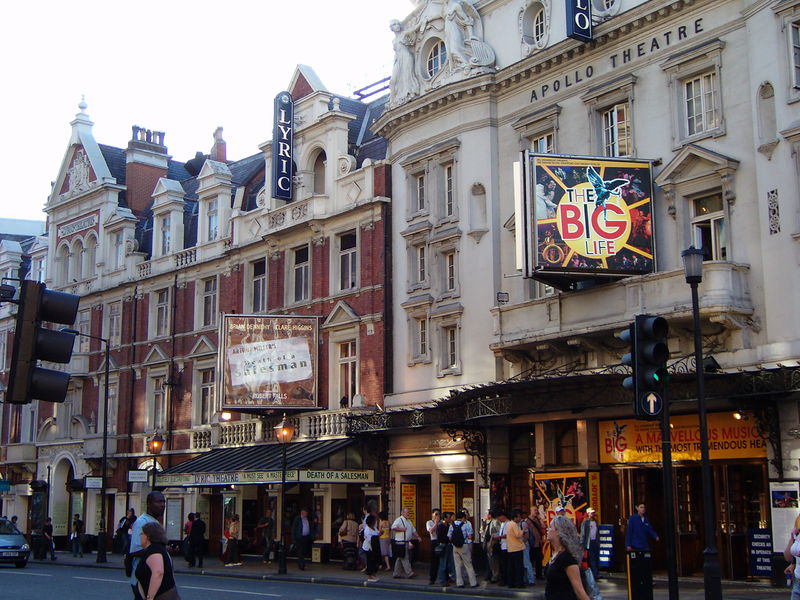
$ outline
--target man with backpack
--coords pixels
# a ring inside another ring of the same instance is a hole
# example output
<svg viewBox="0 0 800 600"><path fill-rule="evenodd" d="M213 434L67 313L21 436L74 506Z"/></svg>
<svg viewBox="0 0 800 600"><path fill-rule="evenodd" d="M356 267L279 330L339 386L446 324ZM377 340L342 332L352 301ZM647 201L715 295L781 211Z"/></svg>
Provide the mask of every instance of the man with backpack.
<svg viewBox="0 0 800 600"><path fill-rule="evenodd" d="M464 587L463 577L461 567L466 570L470 585L473 588L477 587L477 581L472 562L472 543L474 535L473 529L470 523L467 519L464 511L459 511L456 515L456 519L449 528L448 532L448 536L453 548L454 563L456 576L456 585L460 588Z"/></svg>

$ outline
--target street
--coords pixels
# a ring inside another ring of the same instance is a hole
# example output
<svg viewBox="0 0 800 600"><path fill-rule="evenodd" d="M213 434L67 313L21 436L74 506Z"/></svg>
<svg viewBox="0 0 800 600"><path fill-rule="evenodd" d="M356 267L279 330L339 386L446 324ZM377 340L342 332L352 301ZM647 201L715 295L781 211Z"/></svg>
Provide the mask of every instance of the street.
<svg viewBox="0 0 800 600"><path fill-rule="evenodd" d="M384 575L378 583L365 588L362 577L342 578L334 583L315 583L312 578L330 580L337 573L323 567L302 575L296 570L289 575L301 579L292 581L254 578L254 573L245 570L203 575L185 572L179 568L176 578L182 600L207 600L210 594L218 594L222 598L271 598L293 600L368 600L380 595L382 600L408 600L421 594L432 599L441 594L441 588L428 587L424 581L399 579ZM88 562L84 566L72 564L64 555L64 562L53 564L49 562L30 562L25 569L16 569L12 566L0 565L0 584L5 598L53 597L57 599L106 600L125 600L131 596L128 584L120 568L109 565L99 568ZM786 588L772 588L759 584L723 582L723 595L726 600L785 600L790 593ZM461 599L484 597L496 597L543 598L544 586L540 584L532 588L514 593L509 589L493 587L476 589L474 594L459 594L455 588L447 588L446 598ZM624 578L600 579L601 589L605 600L625 600L627 596ZM701 580L687 580L680 583L680 599L685 600L701 600L704 596ZM666 582L656 582L655 600L667 600ZM275 572L271 570L260 574L273 576ZM250 568L258 569L257 562Z"/></svg>

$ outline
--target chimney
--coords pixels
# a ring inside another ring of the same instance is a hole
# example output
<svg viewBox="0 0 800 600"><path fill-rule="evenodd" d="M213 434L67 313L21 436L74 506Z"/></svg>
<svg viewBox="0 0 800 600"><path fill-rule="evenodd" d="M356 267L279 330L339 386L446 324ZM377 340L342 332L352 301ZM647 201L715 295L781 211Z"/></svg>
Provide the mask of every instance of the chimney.
<svg viewBox="0 0 800 600"><path fill-rule="evenodd" d="M214 143L210 153L210 159L218 162L227 163L226 154L226 143L222 137L223 127L217 127L213 135L214 139Z"/></svg>
<svg viewBox="0 0 800 600"><path fill-rule="evenodd" d="M131 139L126 150L126 172L127 202L130 209L136 216L140 216L151 201L153 192L159 179L167 176L169 156L164 142L165 132L154 131L137 126L133 126Z"/></svg>

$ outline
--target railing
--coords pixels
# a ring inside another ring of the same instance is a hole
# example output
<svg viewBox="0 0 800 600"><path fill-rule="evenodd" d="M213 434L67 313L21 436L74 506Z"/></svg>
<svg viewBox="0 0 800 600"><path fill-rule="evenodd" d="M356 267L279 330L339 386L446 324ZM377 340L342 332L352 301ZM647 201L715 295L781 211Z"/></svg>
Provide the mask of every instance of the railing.
<svg viewBox="0 0 800 600"><path fill-rule="evenodd" d="M140 263L137 267L138 278L141 279L150 276L152 268L151 261Z"/></svg>
<svg viewBox="0 0 800 600"><path fill-rule="evenodd" d="M179 252L175 255L175 266L179 268L193 264L196 260L196 248L193 247L183 251Z"/></svg>
<svg viewBox="0 0 800 600"><path fill-rule="evenodd" d="M211 448L212 433L211 430L202 430L198 431L192 431L192 449L200 449Z"/></svg>
<svg viewBox="0 0 800 600"><path fill-rule="evenodd" d="M258 422L254 421L241 421L221 424L219 435L219 445L224 446L235 446L252 443L259 441L256 435Z"/></svg>

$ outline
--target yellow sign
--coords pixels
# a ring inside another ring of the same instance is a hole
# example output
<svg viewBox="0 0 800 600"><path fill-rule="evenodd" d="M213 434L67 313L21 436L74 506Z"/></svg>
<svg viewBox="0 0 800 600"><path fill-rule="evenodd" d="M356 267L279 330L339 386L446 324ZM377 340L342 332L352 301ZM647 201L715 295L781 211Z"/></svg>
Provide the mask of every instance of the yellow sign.
<svg viewBox="0 0 800 600"><path fill-rule="evenodd" d="M402 483L401 486L401 509L408 509L409 513L409 518L412 523L416 523L416 484Z"/></svg>
<svg viewBox="0 0 800 600"><path fill-rule="evenodd" d="M662 450L661 445L660 423L656 421L624 420L599 422L600 463L627 463L660 462ZM753 458L767 458L766 440L760 433L752 414L744 413L741 420L734 419L732 412L708 414L709 456L711 460ZM699 419L697 415L671 416L671 448L673 461L700 460L700 438Z"/></svg>
<svg viewBox="0 0 800 600"><path fill-rule="evenodd" d="M456 512L456 483L440 483L441 505L441 510L444 512Z"/></svg>

